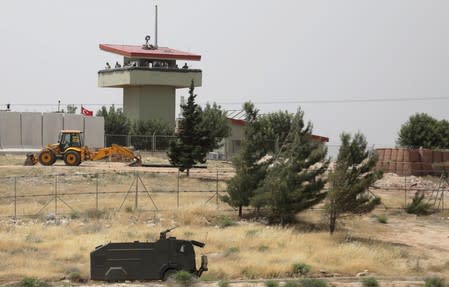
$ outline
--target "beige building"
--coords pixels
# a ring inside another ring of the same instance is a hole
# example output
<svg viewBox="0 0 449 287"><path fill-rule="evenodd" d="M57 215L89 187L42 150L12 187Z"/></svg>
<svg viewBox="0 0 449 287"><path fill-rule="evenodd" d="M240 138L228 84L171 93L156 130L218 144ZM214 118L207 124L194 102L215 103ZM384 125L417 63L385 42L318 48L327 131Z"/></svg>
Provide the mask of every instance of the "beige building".
<svg viewBox="0 0 449 287"><path fill-rule="evenodd" d="M123 57L122 63L107 63L105 69L98 71L98 87L123 88L123 102L124 112L129 118L146 120L151 119L158 119L169 124L174 127L175 123L176 93L176 89L185 88L189 88L193 80L194 86L198 87L202 85L202 71L198 69L191 69L185 61L200 61L202 56L165 47L164 47L155 47L147 43L141 46L131 45L122 45L100 44L100 49ZM179 65L177 61L182 61Z"/></svg>

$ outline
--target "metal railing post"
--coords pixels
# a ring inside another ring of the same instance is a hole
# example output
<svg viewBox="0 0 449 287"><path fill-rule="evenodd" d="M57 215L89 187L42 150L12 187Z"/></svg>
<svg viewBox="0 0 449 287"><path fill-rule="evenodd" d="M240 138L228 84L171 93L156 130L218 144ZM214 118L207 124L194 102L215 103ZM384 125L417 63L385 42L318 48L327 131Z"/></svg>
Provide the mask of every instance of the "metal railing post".
<svg viewBox="0 0 449 287"><path fill-rule="evenodd" d="M56 174L55 179L55 189L54 193L55 207L55 217L57 214L57 196L58 192L57 194L58 182L58 177Z"/></svg>
<svg viewBox="0 0 449 287"><path fill-rule="evenodd" d="M99 205L98 207L99 203L98 201L99 199L99 174L97 174L96 179L96 211L98 211Z"/></svg>
<svg viewBox="0 0 449 287"><path fill-rule="evenodd" d="M404 208L406 208L407 204L407 177L405 174L404 179Z"/></svg>
<svg viewBox="0 0 449 287"><path fill-rule="evenodd" d="M138 183L140 178L139 177L138 173L136 171L136 183L135 198L135 211L137 211L138 207Z"/></svg>
<svg viewBox="0 0 449 287"><path fill-rule="evenodd" d="M18 219L17 218L17 179L18 178L14 177L14 220Z"/></svg>
<svg viewBox="0 0 449 287"><path fill-rule="evenodd" d="M179 208L179 204L180 188L180 172L178 168L177 175L177 208Z"/></svg>
<svg viewBox="0 0 449 287"><path fill-rule="evenodd" d="M219 198L218 189L219 173L217 168L216 175L216 207L218 210L219 206Z"/></svg>

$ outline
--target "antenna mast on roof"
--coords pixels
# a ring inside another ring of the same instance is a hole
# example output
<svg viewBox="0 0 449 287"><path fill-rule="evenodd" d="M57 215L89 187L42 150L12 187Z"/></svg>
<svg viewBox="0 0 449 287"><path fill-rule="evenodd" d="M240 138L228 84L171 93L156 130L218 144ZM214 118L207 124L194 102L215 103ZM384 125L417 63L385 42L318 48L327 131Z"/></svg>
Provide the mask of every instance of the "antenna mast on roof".
<svg viewBox="0 0 449 287"><path fill-rule="evenodd" d="M158 7L159 6L155 5L155 43L154 45L157 50L158 47Z"/></svg>

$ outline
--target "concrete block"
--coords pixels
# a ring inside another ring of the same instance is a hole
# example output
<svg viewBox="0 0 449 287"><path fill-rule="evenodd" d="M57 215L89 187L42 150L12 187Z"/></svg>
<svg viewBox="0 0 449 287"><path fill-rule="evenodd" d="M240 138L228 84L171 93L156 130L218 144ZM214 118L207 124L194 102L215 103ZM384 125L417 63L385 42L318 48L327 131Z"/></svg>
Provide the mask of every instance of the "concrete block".
<svg viewBox="0 0 449 287"><path fill-rule="evenodd" d="M90 148L102 148L105 146L104 139L104 118L102 117L84 117L84 137L85 145L89 147Z"/></svg>
<svg viewBox="0 0 449 287"><path fill-rule="evenodd" d="M21 113L15 112L0 112L0 148L16 148L22 146L21 133Z"/></svg>
<svg viewBox="0 0 449 287"><path fill-rule="evenodd" d="M443 152L443 162L449 162L449 150L448 152L447 150Z"/></svg>
<svg viewBox="0 0 449 287"><path fill-rule="evenodd" d="M404 160L404 149L398 149L397 153L397 157L396 161L399 162L403 162Z"/></svg>
<svg viewBox="0 0 449 287"><path fill-rule="evenodd" d="M408 150L408 155L410 162L419 162L421 161L420 156L419 150L415 149L411 150ZM406 157L404 154L404 162L406 158Z"/></svg>
<svg viewBox="0 0 449 287"><path fill-rule="evenodd" d="M395 149L391 149L391 156L390 160L394 162L398 161L397 160L398 149L394 148Z"/></svg>
<svg viewBox="0 0 449 287"><path fill-rule="evenodd" d="M42 126L43 131L42 132L42 136L43 146L46 146L48 144L57 143L59 134L60 132L63 128L63 114L59 113L44 113L43 115Z"/></svg>
<svg viewBox="0 0 449 287"><path fill-rule="evenodd" d="M32 112L25 112L21 114L21 128L22 146L25 148L42 148L42 113Z"/></svg>
<svg viewBox="0 0 449 287"><path fill-rule="evenodd" d="M376 149L376 150L378 157L378 162L382 162L384 159L385 151L386 150L382 148L380 149Z"/></svg>
<svg viewBox="0 0 449 287"><path fill-rule="evenodd" d="M63 129L66 130L80 130L82 133L84 130L84 120L82 115L72 114L64 114L64 118Z"/></svg>
<svg viewBox="0 0 449 287"><path fill-rule="evenodd" d="M428 149L420 149L419 151L421 158L421 162L426 163L432 163L432 150Z"/></svg>
<svg viewBox="0 0 449 287"><path fill-rule="evenodd" d="M432 162L434 163L438 163L442 162L443 158L443 152L441 151L432 151Z"/></svg>
<svg viewBox="0 0 449 287"><path fill-rule="evenodd" d="M391 155L392 149L385 149L384 160L385 161L389 161L391 159Z"/></svg>

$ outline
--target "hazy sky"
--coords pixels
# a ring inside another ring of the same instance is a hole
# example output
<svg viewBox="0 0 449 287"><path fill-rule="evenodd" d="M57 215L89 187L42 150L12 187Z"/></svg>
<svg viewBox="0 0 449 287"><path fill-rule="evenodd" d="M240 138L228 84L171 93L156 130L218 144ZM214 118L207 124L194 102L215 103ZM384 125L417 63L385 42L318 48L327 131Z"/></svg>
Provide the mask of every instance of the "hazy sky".
<svg viewBox="0 0 449 287"><path fill-rule="evenodd" d="M203 87L196 90L200 102L215 101L227 109L239 109L244 101L252 100L262 112L281 110L295 111L300 104L291 102L448 97L444 100L393 102L319 103L301 104L307 118L313 122L315 133L330 137L331 143L339 143L338 135L343 131L362 131L375 146L393 146L400 126L412 113L425 112L439 119L449 118L449 1L415 0L344 0L227 1L195 0L124 1L108 0L82 1L42 0L38 1L2 0L0 6L0 49L3 67L0 71L0 110L9 102L15 110L42 111L52 110L59 99L64 104L83 104L94 109L99 108L95 104L122 104L121 89L97 88L97 71L104 67L106 61L114 63L121 57L98 50L99 43L143 45L145 35L154 35L154 3L159 5L159 45L202 54L202 62L192 62L194 67L203 69ZM14 106L17 104L40 104L45 106ZM187 95L187 90L179 90L178 95Z"/></svg>

